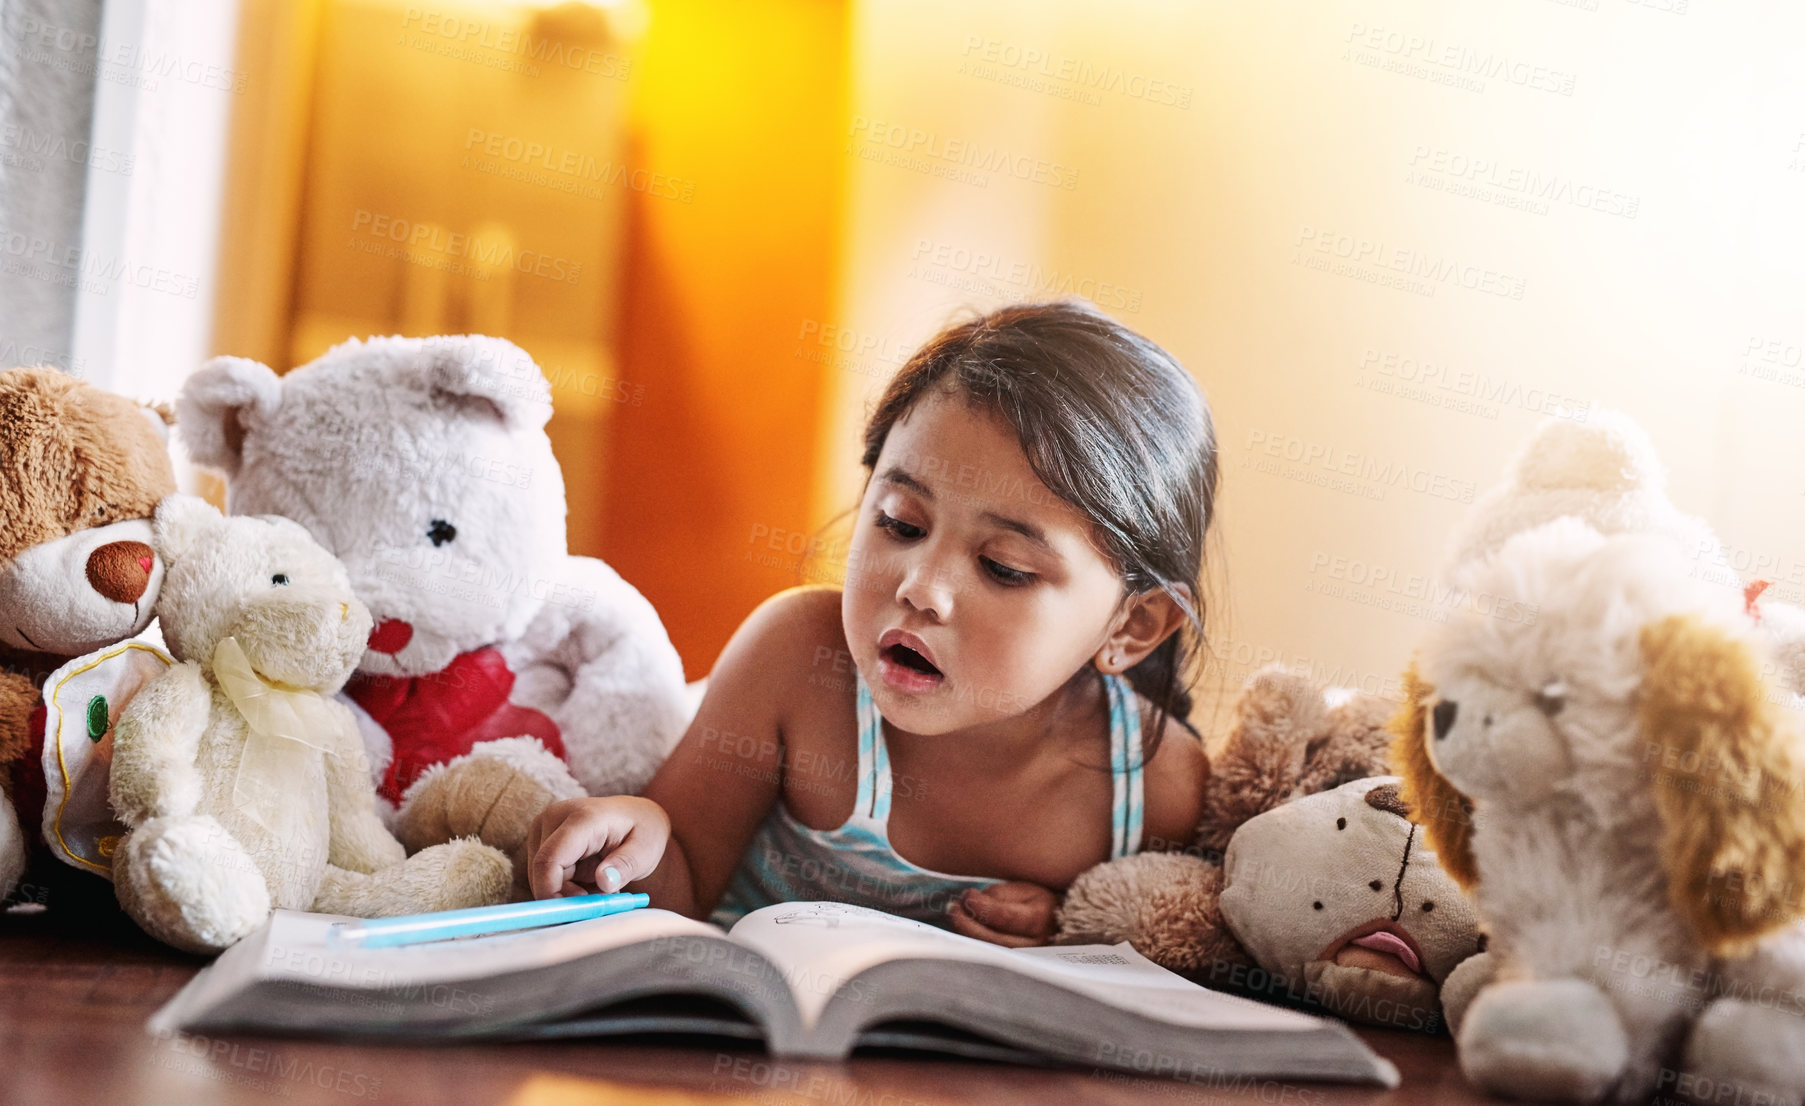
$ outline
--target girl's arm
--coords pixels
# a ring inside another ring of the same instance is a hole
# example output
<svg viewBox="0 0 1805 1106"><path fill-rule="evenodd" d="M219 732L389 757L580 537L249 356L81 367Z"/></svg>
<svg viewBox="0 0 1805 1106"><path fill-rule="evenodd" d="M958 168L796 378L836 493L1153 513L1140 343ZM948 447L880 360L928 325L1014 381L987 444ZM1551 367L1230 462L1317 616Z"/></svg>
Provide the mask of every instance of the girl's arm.
<svg viewBox="0 0 1805 1106"><path fill-rule="evenodd" d="M699 918L714 909L764 816L781 795L786 691L807 674L828 607L838 628L838 593L796 590L780 594L761 605L732 637L712 672L704 700L681 741L640 797L583 798L552 804L536 821L528 840L530 882L536 897L582 892L586 884L611 892L630 882L652 897L653 905Z"/></svg>

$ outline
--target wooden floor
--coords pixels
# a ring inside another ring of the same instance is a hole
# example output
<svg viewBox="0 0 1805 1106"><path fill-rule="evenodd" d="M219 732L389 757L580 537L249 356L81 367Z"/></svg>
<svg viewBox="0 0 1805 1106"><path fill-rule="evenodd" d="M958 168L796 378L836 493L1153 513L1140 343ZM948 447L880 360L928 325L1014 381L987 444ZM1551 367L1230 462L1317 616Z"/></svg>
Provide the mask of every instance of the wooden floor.
<svg viewBox="0 0 1805 1106"><path fill-rule="evenodd" d="M1449 1040L1392 1031L1362 1031L1367 1040L1401 1069L1403 1084L1394 1091L1323 1084L1266 1082L1237 1087L1143 1079L1085 1070L1040 1070L953 1060L861 1056L843 1064L772 1063L757 1050L613 1042L402 1047L243 1037L155 1039L142 1028L149 1014L183 985L204 962L158 946L125 924L104 900L82 901L58 881L53 886L24 888L45 901L42 913L0 915L0 1103L33 1106L67 1103L118 1106L210 1106L214 1104L499 1104L545 1106L585 1103L821 1103L830 1106L925 1106L929 1104L1208 1103L1244 1102L1309 1106L1482 1103L1460 1078Z"/></svg>

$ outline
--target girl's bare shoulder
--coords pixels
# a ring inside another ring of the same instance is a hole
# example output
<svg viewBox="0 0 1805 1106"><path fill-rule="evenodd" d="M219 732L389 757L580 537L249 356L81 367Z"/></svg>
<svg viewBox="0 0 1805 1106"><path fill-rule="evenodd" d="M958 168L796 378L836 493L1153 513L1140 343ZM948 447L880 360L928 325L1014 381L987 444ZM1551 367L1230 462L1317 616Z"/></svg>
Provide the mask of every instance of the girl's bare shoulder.
<svg viewBox="0 0 1805 1106"><path fill-rule="evenodd" d="M744 637L770 675L833 666L833 658L847 653L841 618L841 594L838 589L820 586L791 588L766 600L749 616L735 638ZM850 657L840 662L850 676Z"/></svg>
<svg viewBox="0 0 1805 1106"><path fill-rule="evenodd" d="M834 657L846 653L839 618L839 592L828 587L795 588L768 598L750 613L726 644L709 677L710 695L718 694L731 703L735 717L744 724L761 717L781 730L788 730L800 701L810 698L802 693L814 671L831 668Z"/></svg>

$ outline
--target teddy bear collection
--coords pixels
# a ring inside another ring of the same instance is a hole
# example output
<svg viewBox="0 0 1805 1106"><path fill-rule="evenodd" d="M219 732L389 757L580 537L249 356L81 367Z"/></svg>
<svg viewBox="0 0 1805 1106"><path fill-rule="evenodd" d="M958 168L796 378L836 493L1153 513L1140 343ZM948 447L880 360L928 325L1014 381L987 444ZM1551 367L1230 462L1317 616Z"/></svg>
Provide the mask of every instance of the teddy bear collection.
<svg viewBox="0 0 1805 1106"><path fill-rule="evenodd" d="M120 908L156 939L185 950L217 952L258 927L275 907L378 917L524 898L524 842L533 817L555 799L639 790L682 733L692 708L679 660L652 606L603 562L567 553L564 486L547 437L550 385L526 352L496 337L354 339L284 376L244 358L215 358L187 381L173 408L143 406L46 367L0 370L0 897L14 889L34 852L111 881ZM1129 942L1154 961L1205 984L1378 1025L1453 1033L1463 1074L1482 1090L1535 1101L1636 1102L1658 1092L1698 1101L1800 1103L1805 1094L1805 612L1706 571L1721 548L1705 523L1672 504L1650 439L1627 417L1600 412L1539 426L1453 535L1439 583L1492 602L1455 604L1408 661L1402 706L1272 666L1253 675L1214 754L1194 841L1096 866L1066 892L1058 940ZM225 473L229 514L177 492L166 443L172 421L193 461Z"/></svg>

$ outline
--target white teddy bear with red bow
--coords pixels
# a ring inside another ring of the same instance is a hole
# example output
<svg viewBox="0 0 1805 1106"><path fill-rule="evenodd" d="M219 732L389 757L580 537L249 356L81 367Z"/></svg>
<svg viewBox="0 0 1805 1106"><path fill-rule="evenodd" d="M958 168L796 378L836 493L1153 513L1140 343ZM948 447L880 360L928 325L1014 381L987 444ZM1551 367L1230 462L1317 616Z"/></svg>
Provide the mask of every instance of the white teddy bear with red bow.
<svg viewBox="0 0 1805 1106"><path fill-rule="evenodd" d="M180 432L194 460L225 471L232 514L278 514L299 522L346 565L356 594L377 620L348 689L379 771L378 793L396 808L395 831L411 850L471 834L520 860L530 822L550 800L636 791L646 783L680 735L687 718L681 663L650 603L605 563L566 551L564 481L544 428L552 413L550 386L530 355L505 339L479 336L351 340L281 377L258 362L218 357L189 379L178 402Z"/></svg>

